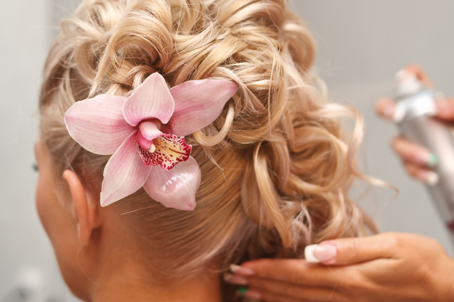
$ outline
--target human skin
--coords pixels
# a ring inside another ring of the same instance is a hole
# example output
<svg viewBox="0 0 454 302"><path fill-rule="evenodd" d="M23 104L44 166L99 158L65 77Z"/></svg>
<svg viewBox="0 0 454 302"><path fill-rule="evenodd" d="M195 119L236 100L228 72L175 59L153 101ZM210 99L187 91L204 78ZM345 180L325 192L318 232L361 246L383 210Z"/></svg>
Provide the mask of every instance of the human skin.
<svg viewBox="0 0 454 302"><path fill-rule="evenodd" d="M78 176L72 170L65 170L62 175L55 175L51 156L46 146L41 140L35 144L35 154L39 171L39 176L36 192L36 205L40 219L51 242L63 277L73 294L85 301L101 302L132 301L138 302L145 301L181 301L198 302L207 301L220 302L219 275L208 271L184 282L163 281L155 276L149 263L150 258L141 246L133 232L125 226L125 222L113 206L100 207L98 194L93 194L85 189Z"/></svg>
<svg viewBox="0 0 454 302"><path fill-rule="evenodd" d="M449 257L439 243L427 237L410 234L387 233L369 237L333 240L321 244L335 246L336 256L319 264L308 263L304 260L261 260L246 263L242 266L252 269L255 274L251 276L236 274L229 278L232 283L250 286L247 295L261 298L266 301L403 301L454 301L454 260ZM428 150L399 136L393 140L393 147L402 160L405 168L415 178L427 182L432 172L429 168L431 154ZM438 119L454 123L454 99L444 99L437 102ZM394 112L395 104L391 98L383 98L377 102L376 111L384 118L391 120ZM432 83L420 66L407 66L406 71L413 73L426 85L431 87Z"/></svg>
<svg viewBox="0 0 454 302"><path fill-rule="evenodd" d="M244 263L242 267L248 268L254 272L246 271L246 275L236 274L229 278L230 282L241 285L247 285L249 289L245 296L259 297L263 300L276 302L327 301L343 302L350 301L360 302L365 301L369 302L398 301L443 302L454 301L454 262L446 253L441 245L433 239L413 234L385 233L369 237L341 239L328 241L321 244L334 246L337 251L336 256L319 264L309 263L302 259L264 259Z"/></svg>
<svg viewBox="0 0 454 302"><path fill-rule="evenodd" d="M392 144L393 149L397 153L410 176L423 182L430 182L430 179L434 177L434 172L430 170L432 154L429 150L415 143L408 140L402 136L398 136L393 139ZM448 124L450 123L454 123L454 98L443 98L436 101L435 103L436 109L436 118ZM390 98L381 98L376 105L376 110L379 115L385 119L390 121L392 120L395 108L395 102ZM406 68L406 70L415 74L427 87L433 87L432 83L422 68L416 65L413 65Z"/></svg>

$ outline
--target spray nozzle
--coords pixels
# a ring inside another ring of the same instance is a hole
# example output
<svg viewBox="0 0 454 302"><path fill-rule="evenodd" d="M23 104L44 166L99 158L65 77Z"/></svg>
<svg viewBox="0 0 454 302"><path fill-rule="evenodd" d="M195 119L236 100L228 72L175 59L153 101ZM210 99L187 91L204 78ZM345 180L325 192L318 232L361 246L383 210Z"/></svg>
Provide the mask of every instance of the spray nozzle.
<svg viewBox="0 0 454 302"><path fill-rule="evenodd" d="M403 69L397 73L395 77L399 84L398 91L398 100L394 113L393 119L395 123L401 123L407 115L416 116L423 115L432 116L436 114L436 110L434 102L434 96L433 92L426 89L423 83L419 80L415 74Z"/></svg>
<svg viewBox="0 0 454 302"><path fill-rule="evenodd" d="M419 91L423 88L423 84L422 83L417 77L414 73L411 73L404 69L398 72L395 76L399 86L398 90L398 94L401 95L406 95L413 94Z"/></svg>

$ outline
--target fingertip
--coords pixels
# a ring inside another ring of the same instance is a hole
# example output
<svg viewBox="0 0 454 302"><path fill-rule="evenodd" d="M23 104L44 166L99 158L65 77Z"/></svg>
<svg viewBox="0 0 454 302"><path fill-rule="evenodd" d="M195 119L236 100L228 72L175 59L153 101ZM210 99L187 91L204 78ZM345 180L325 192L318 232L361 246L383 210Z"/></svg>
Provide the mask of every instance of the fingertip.
<svg viewBox="0 0 454 302"><path fill-rule="evenodd" d="M240 266L233 264L230 265L230 270L235 274L237 274L245 276L250 276L255 275L255 271L251 268L244 265Z"/></svg>
<svg viewBox="0 0 454 302"><path fill-rule="evenodd" d="M327 265L345 265L355 263L356 259L355 259L358 248L357 243L358 238L341 238L322 242L321 241L320 246L328 246L334 248L334 252L333 250L327 253L331 253L331 257L326 256L326 258L320 263Z"/></svg>
<svg viewBox="0 0 454 302"><path fill-rule="evenodd" d="M319 245L316 244L312 244L314 245L310 245L306 246L304 252L305 260L310 263L319 263L320 261L319 259L315 257L314 252L315 248Z"/></svg>
<svg viewBox="0 0 454 302"><path fill-rule="evenodd" d="M329 242L323 242L320 244L308 245L305 249L305 260L310 263L317 263L321 262L325 264L330 264L334 263L338 252L336 246Z"/></svg>
<svg viewBox="0 0 454 302"><path fill-rule="evenodd" d="M432 186L436 185L439 181L439 177L438 174L432 171L422 169L418 171L415 176L421 181L428 184L428 185Z"/></svg>
<svg viewBox="0 0 454 302"><path fill-rule="evenodd" d="M454 120L454 99L442 99L435 102L436 113L438 117L445 120L452 121Z"/></svg>
<svg viewBox="0 0 454 302"><path fill-rule="evenodd" d="M272 269L274 266L271 259L265 259L267 258L263 259L257 259L248 261L241 264L240 267L243 268L251 274L248 275L261 274L265 271Z"/></svg>
<svg viewBox="0 0 454 302"><path fill-rule="evenodd" d="M422 67L421 65L415 64L410 64L404 68L405 71L409 73L415 74L418 79L425 85L428 87L433 87L433 84Z"/></svg>
<svg viewBox="0 0 454 302"><path fill-rule="evenodd" d="M388 98L381 98L376 102L375 109L378 114L382 117L388 120L393 120L394 116L395 108L395 103L392 99Z"/></svg>

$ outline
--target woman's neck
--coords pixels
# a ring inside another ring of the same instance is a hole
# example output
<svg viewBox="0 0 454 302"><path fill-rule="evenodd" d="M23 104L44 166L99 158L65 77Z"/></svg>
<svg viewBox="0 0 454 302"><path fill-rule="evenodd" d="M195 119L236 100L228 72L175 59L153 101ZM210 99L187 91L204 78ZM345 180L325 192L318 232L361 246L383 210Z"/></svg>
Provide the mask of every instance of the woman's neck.
<svg viewBox="0 0 454 302"><path fill-rule="evenodd" d="M200 275L193 279L182 281L177 284L173 282L156 282L140 278L116 274L116 275L100 283L92 292L92 302L127 302L131 301L138 302L163 302L161 301L170 302L221 302L219 275L213 274L201 276Z"/></svg>
<svg viewBox="0 0 454 302"><path fill-rule="evenodd" d="M113 224L104 227L110 229L103 232L90 248L84 248L84 255L80 255L79 260L86 259L78 262L88 278L85 285L86 292L84 296L90 302L179 302L221 302L220 274L215 272L218 267L206 268L190 278L177 282L176 278L160 278L159 270L165 270L158 256L150 257L150 251L140 245L140 241L121 225ZM152 261L157 261L154 266Z"/></svg>

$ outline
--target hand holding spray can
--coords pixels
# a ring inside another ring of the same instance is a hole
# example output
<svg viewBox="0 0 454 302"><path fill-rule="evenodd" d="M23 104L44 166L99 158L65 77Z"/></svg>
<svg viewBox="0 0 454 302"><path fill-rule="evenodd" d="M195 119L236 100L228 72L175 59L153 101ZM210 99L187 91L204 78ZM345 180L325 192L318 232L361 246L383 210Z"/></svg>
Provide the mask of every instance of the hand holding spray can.
<svg viewBox="0 0 454 302"><path fill-rule="evenodd" d="M435 118L436 110L435 105L436 99L434 91L428 88L417 78L415 74L402 70L396 76L399 86L397 101L394 117L394 122L398 124L403 135L408 139L425 147L438 157L438 162L435 166L434 169L438 176L432 183L427 185L427 189L438 207L439 211L449 230L454 243L454 137L449 126Z"/></svg>

